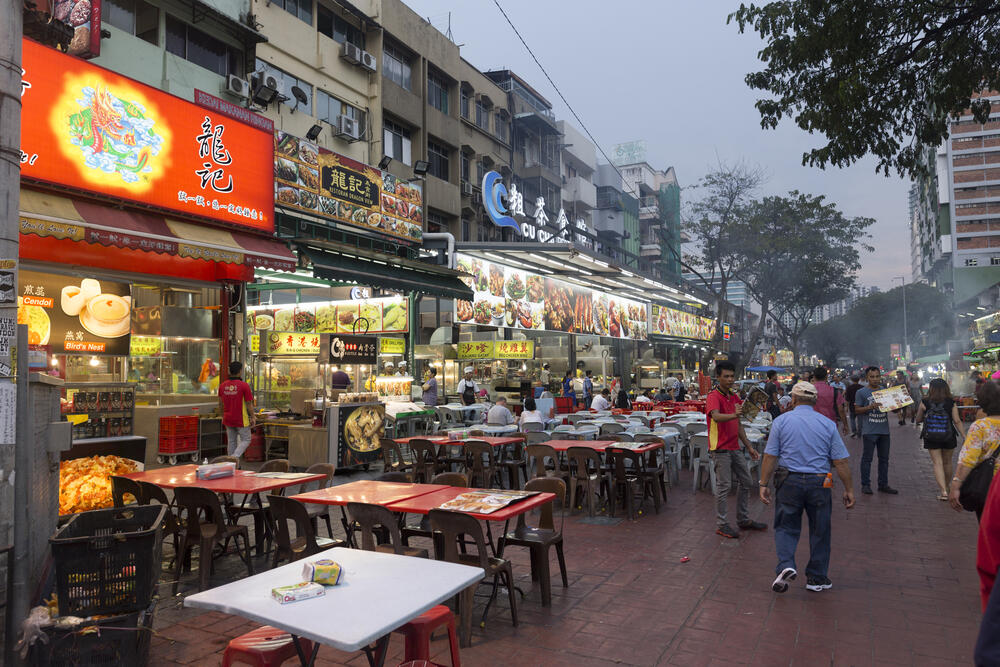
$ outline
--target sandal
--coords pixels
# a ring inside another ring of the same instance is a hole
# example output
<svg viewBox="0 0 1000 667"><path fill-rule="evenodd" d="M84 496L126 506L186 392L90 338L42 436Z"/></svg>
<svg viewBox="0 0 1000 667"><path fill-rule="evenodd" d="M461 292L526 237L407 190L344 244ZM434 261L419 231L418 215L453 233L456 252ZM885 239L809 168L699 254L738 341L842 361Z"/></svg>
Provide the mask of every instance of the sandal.
<svg viewBox="0 0 1000 667"><path fill-rule="evenodd" d="M949 497L947 494L939 494L936 496L939 501L948 501Z"/></svg>

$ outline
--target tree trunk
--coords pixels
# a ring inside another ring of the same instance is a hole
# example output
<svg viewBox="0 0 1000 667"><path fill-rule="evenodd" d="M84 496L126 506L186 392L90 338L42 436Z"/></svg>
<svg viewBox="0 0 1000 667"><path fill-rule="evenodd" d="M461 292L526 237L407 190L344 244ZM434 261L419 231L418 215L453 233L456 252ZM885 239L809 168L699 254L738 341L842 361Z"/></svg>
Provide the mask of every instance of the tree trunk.
<svg viewBox="0 0 1000 667"><path fill-rule="evenodd" d="M752 359L753 352L761 338L769 313L769 301L765 299L761 304L761 317L751 337L748 342L747 349L748 351L737 368L737 377L741 377L748 360Z"/></svg>

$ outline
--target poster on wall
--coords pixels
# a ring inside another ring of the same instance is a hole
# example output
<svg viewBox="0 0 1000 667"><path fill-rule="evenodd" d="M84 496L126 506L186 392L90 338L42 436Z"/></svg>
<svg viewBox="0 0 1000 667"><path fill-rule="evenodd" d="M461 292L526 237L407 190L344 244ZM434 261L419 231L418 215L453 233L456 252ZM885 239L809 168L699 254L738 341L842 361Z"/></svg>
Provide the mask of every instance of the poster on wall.
<svg viewBox="0 0 1000 667"><path fill-rule="evenodd" d="M596 291L519 269L459 255L458 269L471 275L462 279L475 293L473 301L456 301L456 322L522 329L529 329L591 334L645 341L647 337L647 318L646 307L643 303Z"/></svg>
<svg viewBox="0 0 1000 667"><path fill-rule="evenodd" d="M400 333L408 331L408 302L402 297L382 297L362 300L350 300L304 303L279 306L250 306L247 315L247 325L249 329L259 332L273 331L307 333L354 333L361 334Z"/></svg>
<svg viewBox="0 0 1000 667"><path fill-rule="evenodd" d="M273 234L273 178L266 166L272 159L273 133L192 103L27 39L23 41L22 116L32 121L21 123L21 174L24 179L53 184Z"/></svg>
<svg viewBox="0 0 1000 667"><path fill-rule="evenodd" d="M651 332L654 334L701 340L713 340L716 328L716 319L703 317L675 309L653 304L651 308Z"/></svg>
<svg viewBox="0 0 1000 667"><path fill-rule="evenodd" d="M102 0L54 0L52 11L53 18L67 24L73 28L73 36L68 46L67 53L72 56L83 58L95 58L100 55L102 20Z"/></svg>
<svg viewBox="0 0 1000 667"><path fill-rule="evenodd" d="M398 179L390 173L327 150L308 140L277 130L274 135L274 159L275 203L281 206L296 209L382 234L418 243L422 239L424 210L421 185Z"/></svg>
<svg viewBox="0 0 1000 667"><path fill-rule="evenodd" d="M131 293L129 284L89 278L82 279L73 277L22 270L19 274L18 323L28 325L29 345L47 348L52 353L127 355L130 351Z"/></svg>

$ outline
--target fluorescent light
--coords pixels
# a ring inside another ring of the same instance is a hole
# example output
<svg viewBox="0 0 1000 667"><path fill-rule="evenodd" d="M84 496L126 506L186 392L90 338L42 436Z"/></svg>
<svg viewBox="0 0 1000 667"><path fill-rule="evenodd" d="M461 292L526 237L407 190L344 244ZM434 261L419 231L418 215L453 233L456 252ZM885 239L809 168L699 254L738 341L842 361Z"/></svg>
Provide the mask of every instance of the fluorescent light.
<svg viewBox="0 0 1000 667"><path fill-rule="evenodd" d="M610 268L609 264L600 260L594 259L591 258L590 261L606 268Z"/></svg>
<svg viewBox="0 0 1000 667"><path fill-rule="evenodd" d="M593 276L594 274L588 271L578 268L575 270L579 273L581 273L589 276Z"/></svg>
<svg viewBox="0 0 1000 667"><path fill-rule="evenodd" d="M541 256L535 253L529 253L528 256L540 261L548 262L550 258Z"/></svg>
<svg viewBox="0 0 1000 667"><path fill-rule="evenodd" d="M643 278L643 282L649 285L656 287L657 283L647 278Z"/></svg>
<svg viewBox="0 0 1000 667"><path fill-rule="evenodd" d="M624 276L631 277L635 277L633 273L630 272L623 269L621 272Z"/></svg>
<svg viewBox="0 0 1000 667"><path fill-rule="evenodd" d="M317 282L285 277L283 276L277 276L270 275L261 278L266 281L290 284L301 285L318 288L325 286Z"/></svg>

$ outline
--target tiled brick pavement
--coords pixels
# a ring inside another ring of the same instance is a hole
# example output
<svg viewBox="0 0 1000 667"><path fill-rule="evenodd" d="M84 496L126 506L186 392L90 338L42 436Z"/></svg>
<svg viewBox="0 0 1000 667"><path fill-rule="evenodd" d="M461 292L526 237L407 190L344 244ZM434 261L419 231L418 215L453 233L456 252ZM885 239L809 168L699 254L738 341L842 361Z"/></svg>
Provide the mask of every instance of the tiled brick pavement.
<svg viewBox="0 0 1000 667"><path fill-rule="evenodd" d="M830 592L809 593L801 576L786 595L774 595L769 588L775 560L771 530L730 542L713 534L713 501L707 492L692 493L690 473L682 472L679 486L670 490L666 508L655 516L650 505L639 521L607 525L583 524L577 514L566 520L565 532L570 588L554 583L552 608L541 608L538 591L531 586L526 554L511 548L515 573L527 595L519 605L520 627L512 628L504 603L491 612L486 628L474 628L473 645L461 653L465 665L735 665L969 665L980 617L974 564L976 521L970 513L958 514L936 499L929 459L911 427L893 427L891 483L900 490L899 496L860 496L855 510L835 508ZM179 608L179 598L160 602L150 664L218 665L227 640L254 627L240 618ZM321 665L366 665L363 654L348 655L325 647L319 653ZM216 584L241 576L237 557L220 560ZM771 512L752 497L751 514L771 523ZM402 641L394 636L388 664L397 664L402 655ZM857 481L860 440L848 440ZM432 648L443 663L447 663L445 640L436 640ZM186 576L181 595L192 592L196 576ZM801 570L808 558L805 538L798 555Z"/></svg>

